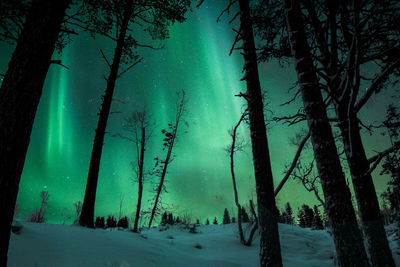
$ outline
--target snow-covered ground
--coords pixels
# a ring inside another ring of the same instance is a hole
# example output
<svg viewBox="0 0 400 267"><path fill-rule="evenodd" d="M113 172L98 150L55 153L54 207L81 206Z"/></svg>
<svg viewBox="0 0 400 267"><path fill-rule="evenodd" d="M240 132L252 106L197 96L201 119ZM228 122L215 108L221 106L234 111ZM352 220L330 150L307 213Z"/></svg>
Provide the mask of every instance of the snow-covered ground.
<svg viewBox="0 0 400 267"><path fill-rule="evenodd" d="M198 226L196 235L185 229L176 225L160 232L158 227L147 230L138 235L130 232L106 229L89 229L73 226L29 223L24 222L22 232L17 235L12 233L9 252L8 266L35 267L65 267L97 267L160 266L164 267L169 266L258 266L258 239L256 238L252 247L246 247L240 244L238 240L236 224ZM325 231L317 231L289 225L279 224L283 260L284 266L319 266L334 266L332 258L334 254L333 242L329 234ZM400 266L400 259L399 250L391 235L389 239L397 265Z"/></svg>

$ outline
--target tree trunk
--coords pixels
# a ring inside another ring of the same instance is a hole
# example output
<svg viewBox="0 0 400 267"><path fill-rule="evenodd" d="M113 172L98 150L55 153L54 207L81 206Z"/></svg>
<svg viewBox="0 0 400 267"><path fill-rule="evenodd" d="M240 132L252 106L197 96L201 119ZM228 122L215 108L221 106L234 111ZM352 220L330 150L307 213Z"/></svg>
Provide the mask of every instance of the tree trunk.
<svg viewBox="0 0 400 267"><path fill-rule="evenodd" d="M124 12L123 19L112 63L109 76L107 80L107 84L99 116L98 124L95 131L95 135L91 157L84 200L83 202L81 215L79 221L80 225L92 228L94 227L94 216L95 202L98 179L101 158L105 133L111 105L121 59L123 52L123 46L124 48L126 34L129 22L133 12L133 0L128 1Z"/></svg>
<svg viewBox="0 0 400 267"><path fill-rule="evenodd" d="M150 228L156 212L159 199L163 186L165 178L167 172L167 168L170 161L171 156L174 143L176 137L177 129L177 128L179 121L177 121L174 129L173 134L172 140L168 147L168 150L161 175L159 184L157 188L157 192L153 208L152 210L150 219L148 227Z"/></svg>
<svg viewBox="0 0 400 267"><path fill-rule="evenodd" d="M144 161L145 141L145 137L146 139L145 133L145 129L143 126L141 129L141 134L140 153L140 157L138 167L139 168L138 173L138 198L136 210L133 232L138 232L138 225L140 214L142 197L143 189L143 167Z"/></svg>
<svg viewBox="0 0 400 267"><path fill-rule="evenodd" d="M51 0L34 0L19 38L0 89L0 208L2 215L0 222L0 266L6 266L10 232L19 186L20 179L24 164L36 111L42 94L42 89L49 67L51 59L60 30L60 26L70 1L66 0L55 1Z"/></svg>
<svg viewBox="0 0 400 267"><path fill-rule="evenodd" d="M258 208L260 243L260 266L282 266L282 261L279 236L278 227L278 215L275 200L272 172L270 163L269 152L264 119L263 107L260 83L258 73L258 69L252 24L250 16L249 0L239 0L240 10L240 36L243 42L244 69L245 73L244 79L247 86L246 97L248 102L248 106L251 138L257 197Z"/></svg>
<svg viewBox="0 0 400 267"><path fill-rule="evenodd" d="M351 201L351 195L346 183L345 178L340 163L330 125L327 117L326 110L319 87L319 85L304 30L304 25L298 1L292 0L285 0L284 3L286 19L291 47L295 62L295 67L297 74L312 142L314 154L318 170L325 199L326 209L332 229L338 263L339 266L368 266L369 264L363 243L362 236L357 223L354 210Z"/></svg>
<svg viewBox="0 0 400 267"><path fill-rule="evenodd" d="M376 193L371 174L369 174L369 164L362 142L357 118L354 116L349 121L347 109L347 104L343 105L339 104L336 108L339 121L339 126L350 171L353 183L354 190L358 205L360 217L367 243L367 246L371 260L373 266L395 266L384 228L384 222L382 218Z"/></svg>

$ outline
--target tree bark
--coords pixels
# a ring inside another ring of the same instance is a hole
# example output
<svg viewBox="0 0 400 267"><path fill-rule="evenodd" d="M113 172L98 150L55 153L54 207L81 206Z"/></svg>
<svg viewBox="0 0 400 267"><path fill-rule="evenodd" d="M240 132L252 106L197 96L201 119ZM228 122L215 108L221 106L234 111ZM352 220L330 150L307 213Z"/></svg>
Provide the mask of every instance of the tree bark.
<svg viewBox="0 0 400 267"><path fill-rule="evenodd" d="M138 225L140 214L142 197L143 189L143 167L144 161L145 141L146 136L145 133L145 129L143 126L141 129L141 134L140 153L140 157L138 165L138 199L136 208L136 212L134 224L133 232L138 232Z"/></svg>
<svg viewBox="0 0 400 267"><path fill-rule="evenodd" d="M34 0L27 16L24 27L19 37L0 90L0 208L2 215L0 222L0 266L6 266L10 232L19 186L20 179L24 164L36 111L42 94L42 89L50 64L51 59L60 31L60 27L70 0Z"/></svg>
<svg viewBox="0 0 400 267"><path fill-rule="evenodd" d="M275 201L273 181L264 117L261 90L259 78L256 54L252 24L250 16L249 0L239 0L240 10L240 36L243 42L243 54L245 62L244 67L245 75L242 79L246 81L247 90L246 95L248 106L251 138L257 197L258 207L258 217L260 240L260 266L282 266L282 261L278 227L278 215Z"/></svg>
<svg viewBox="0 0 400 267"><path fill-rule="evenodd" d="M133 0L128 0L124 12L123 19L114 54L113 61L111 66L106 88L99 116L98 124L95 131L95 135L91 157L86 187L82 210L79 222L81 226L93 228L94 226L94 212L97 187L100 164L106 128L113 96L119 68L125 42L126 33L133 11Z"/></svg>
<svg viewBox="0 0 400 267"><path fill-rule="evenodd" d="M295 62L295 67L297 74L312 142L314 154L318 170L325 199L326 209L332 229L334 242L339 266L369 266L367 257L363 243L362 236L357 223L354 210L351 201L351 195L346 183L338 155L325 107L319 87L319 85L304 30L304 24L298 1L292 0L284 0L284 4L286 19L291 47Z"/></svg>
<svg viewBox="0 0 400 267"><path fill-rule="evenodd" d="M355 115L349 121L348 116L347 104L342 105L340 104L336 108L339 121L339 125L344 146L344 149L352 178L353 186L358 205L361 222L363 226L364 235L366 239L370 258L373 266L395 266L395 265L384 227L384 222L382 218L376 193L371 174L369 172L369 164L362 142L358 121Z"/></svg>

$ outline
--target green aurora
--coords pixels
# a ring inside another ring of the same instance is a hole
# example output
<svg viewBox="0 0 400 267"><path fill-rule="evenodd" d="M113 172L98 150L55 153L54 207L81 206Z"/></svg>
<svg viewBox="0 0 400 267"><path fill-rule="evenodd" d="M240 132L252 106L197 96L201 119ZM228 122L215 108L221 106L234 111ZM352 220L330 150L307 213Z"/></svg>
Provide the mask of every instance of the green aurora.
<svg viewBox="0 0 400 267"><path fill-rule="evenodd" d="M165 49L159 51L139 50L144 60L117 81L115 97L111 110L117 112L110 116L102 157L95 212L97 216L118 215L120 200L123 199L123 213L130 217L135 210L137 197L137 184L132 181L135 175L130 164L135 158L135 148L133 144L110 135L118 133L124 134L122 127L125 118L132 112L147 107L157 125L145 156L146 168L152 168L154 156L163 156L161 131L173 119L177 91L184 89L189 99L186 118L188 126L180 128L180 137L174 150L176 157L170 166L167 178L167 191L162 198L163 203L177 215L189 214L194 219L221 218L225 207L234 212L233 190L229 167L229 158L224 149L231 143L228 131L238 120L243 109L243 101L234 95L245 90L245 82L240 82L243 60L238 52L228 55L235 35L226 19L216 24L216 19L223 6L212 3L216 6L203 6L189 14L187 22L171 27L170 38L165 43ZM50 194L49 205L46 218L51 223L70 223L75 219L73 203L83 199L97 115L105 85L103 75L107 75L107 68L99 53L101 47L110 58L115 44L102 38L91 39L83 32L71 42L59 57L70 70L54 65L50 68L36 117L20 186L18 201L21 210L19 217L24 220L33 209L40 205L39 192L46 189ZM267 91L270 110L279 115L295 112L298 107L280 107L281 103L291 98L288 89L296 79L292 65L282 67L276 62L260 64L260 76L263 89ZM285 165L289 164L297 148L289 143L291 139L299 129L306 127L305 123L295 126L291 126L269 123L268 134L275 186L284 176ZM251 151L249 144L244 152L238 153L235 158L236 170L241 204L246 204L250 198L255 198L255 193ZM278 196L278 204L281 209L288 200L295 209L304 203L317 204L314 195L306 191L299 182L290 179ZM389 93L372 98L361 117L370 122L383 118L389 98ZM365 134L364 142L369 156L389 146L388 138L376 134L372 136ZM155 178L147 177L144 199L144 209L150 209L153 194L151 181L158 182ZM13 48L1 44L0 72L4 73ZM385 190L387 178L380 176L379 169L373 173L378 194ZM249 143L247 126L241 125L240 135ZM308 151L303 154L306 161L312 157L312 152Z"/></svg>

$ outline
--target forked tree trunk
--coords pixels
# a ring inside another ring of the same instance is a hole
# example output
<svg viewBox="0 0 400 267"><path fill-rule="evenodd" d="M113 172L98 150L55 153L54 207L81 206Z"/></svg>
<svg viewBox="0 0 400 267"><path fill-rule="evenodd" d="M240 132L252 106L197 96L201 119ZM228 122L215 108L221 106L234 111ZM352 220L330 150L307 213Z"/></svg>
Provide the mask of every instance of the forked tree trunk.
<svg viewBox="0 0 400 267"><path fill-rule="evenodd" d="M36 111L42 94L42 89L50 64L51 59L60 30L60 26L70 1L66 0L34 0L31 7L10 62L0 90L0 208L2 215L0 222L0 266L5 267L7 263L7 256L11 227L19 186L20 179L24 164Z"/></svg>
<svg viewBox="0 0 400 267"><path fill-rule="evenodd" d="M339 125L344 146L344 149L352 178L353 186L358 205L361 222L363 226L364 235L367 242L367 246L371 260L373 266L395 266L395 265L384 227L384 222L382 218L376 193L371 174L369 172L370 165L366 156L361 137L357 118L354 116L349 121L347 109L343 109L343 106L338 106L337 110Z"/></svg>
<svg viewBox="0 0 400 267"><path fill-rule="evenodd" d="M95 131L95 136L92 151L87 181L84 199L82 207L82 211L80 216L79 223L82 226L93 228L94 226L94 212L97 187L100 164L106 128L113 96L119 68L125 42L126 33L133 10L133 0L128 0L124 11L122 23L115 50L109 76L107 80L107 84L99 116L97 127Z"/></svg>
<svg viewBox="0 0 400 267"><path fill-rule="evenodd" d="M245 75L243 79L246 81L247 88L246 95L248 106L253 159L258 207L258 217L260 240L260 266L282 266L282 261L278 227L278 215L275 201L273 181L264 117L261 90L259 78L256 54L252 24L250 16L249 0L239 0L240 10L240 33L243 44L244 67Z"/></svg>
<svg viewBox="0 0 400 267"><path fill-rule="evenodd" d="M297 74L312 142L314 154L318 170L325 199L326 209L332 229L334 242L339 266L368 266L369 264L363 243L362 236L357 223L354 210L351 201L351 195L346 183L340 162L329 122L327 116L326 109L322 97L310 52L310 48L305 35L302 17L298 1L294 0L284 0L284 5L290 43L295 62L295 67Z"/></svg>
<svg viewBox="0 0 400 267"><path fill-rule="evenodd" d="M136 210L134 225L133 232L138 232L138 224L140 216L141 205L143 190L143 168L144 160L145 144L145 140L146 136L145 133L145 129L143 126L141 129L140 155L139 157L138 170L138 199L137 203Z"/></svg>

